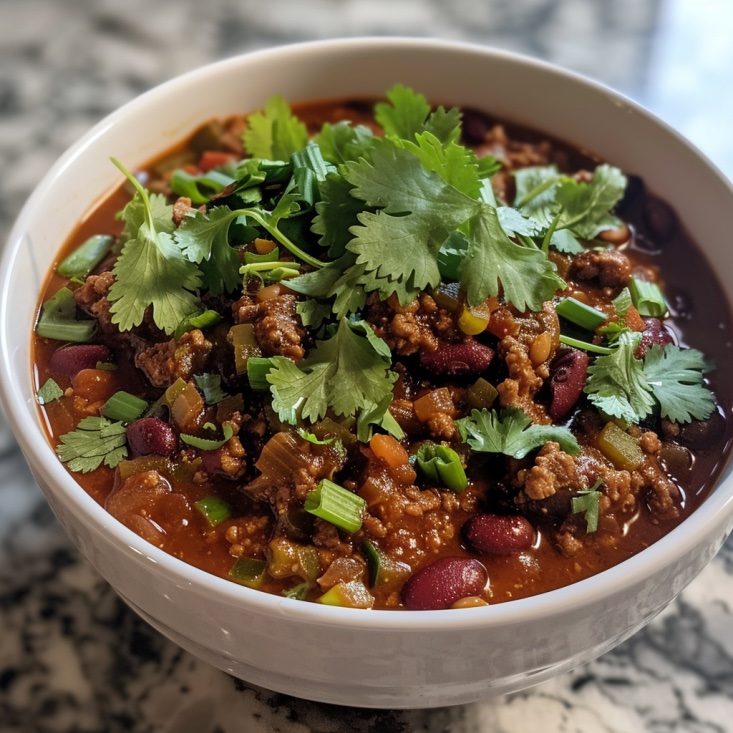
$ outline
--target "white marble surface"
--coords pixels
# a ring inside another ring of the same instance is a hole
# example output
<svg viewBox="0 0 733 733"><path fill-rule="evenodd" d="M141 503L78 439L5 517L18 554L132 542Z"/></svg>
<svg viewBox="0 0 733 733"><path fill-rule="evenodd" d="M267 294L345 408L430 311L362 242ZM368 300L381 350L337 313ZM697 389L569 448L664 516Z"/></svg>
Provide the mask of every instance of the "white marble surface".
<svg viewBox="0 0 733 733"><path fill-rule="evenodd" d="M250 687L202 663L159 636L127 609L73 548L56 523L3 425L0 443L0 731L10 733L145 731L151 733L309 732L436 733L608 733L708 733L733 730L733 540L670 608L636 636L591 664L525 692L454 708L407 712L348 709L305 702ZM22 202L56 156L103 115L156 83L215 58L293 40L363 34L429 35L501 46L549 59L608 83L645 103L698 144L733 178L733 46L729 34L733 11L730 0L523 0L432 0L279 0L265 3L248 0L196 3L191 0L98 0L0 0L0 240L4 237Z"/></svg>

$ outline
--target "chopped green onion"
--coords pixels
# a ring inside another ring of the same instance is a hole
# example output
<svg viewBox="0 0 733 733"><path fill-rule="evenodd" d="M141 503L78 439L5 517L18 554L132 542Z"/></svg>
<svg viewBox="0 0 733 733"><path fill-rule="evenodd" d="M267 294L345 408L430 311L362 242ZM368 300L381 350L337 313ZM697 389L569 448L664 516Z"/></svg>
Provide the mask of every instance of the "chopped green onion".
<svg viewBox="0 0 733 733"><path fill-rule="evenodd" d="M559 338L560 343L576 348L590 352L604 355L608 355L615 352L615 348L606 347L597 345L577 339L569 337L561 334Z"/></svg>
<svg viewBox="0 0 733 733"><path fill-rule="evenodd" d="M119 368L116 364L109 362L97 362L95 366L96 369L106 371L115 371Z"/></svg>
<svg viewBox="0 0 733 733"><path fill-rule="evenodd" d="M227 502L216 496L207 496L195 502L194 505L202 514L212 528L216 527L223 521L227 519L231 516L231 509Z"/></svg>
<svg viewBox="0 0 733 733"><path fill-rule="evenodd" d="M88 239L64 259L59 265L57 270L60 275L71 278L84 278L98 265L108 252L114 239L111 235L94 235Z"/></svg>
<svg viewBox="0 0 733 733"><path fill-rule="evenodd" d="M371 587L374 587L378 581L381 562L381 557L378 551L370 541L367 540L362 543L362 547L367 560L369 573L369 583Z"/></svg>
<svg viewBox="0 0 733 733"><path fill-rule="evenodd" d="M605 322L608 318L606 314L572 297L567 297L558 303L556 307L556 311L558 315L579 326L590 331L593 331Z"/></svg>
<svg viewBox="0 0 733 733"><path fill-rule="evenodd" d="M221 314L214 310L208 309L200 313L194 315L188 316L178 325L173 334L175 339L179 338L186 332L195 328L203 330L217 325L222 319Z"/></svg>
<svg viewBox="0 0 733 733"><path fill-rule="evenodd" d="M266 377L273 367L273 363L271 358L250 356L247 361L246 370L250 386L255 391L269 391L271 386Z"/></svg>
<svg viewBox="0 0 733 733"><path fill-rule="evenodd" d="M58 385L56 381L51 378L50 377L37 392L37 400L40 405L44 405L57 399L58 399L64 395L64 390Z"/></svg>
<svg viewBox="0 0 733 733"><path fill-rule="evenodd" d="M280 256L278 247L274 247L271 251L264 254L249 252L244 252L244 261L245 265L251 265L256 264L278 262Z"/></svg>
<svg viewBox="0 0 733 733"><path fill-rule="evenodd" d="M111 396L107 401L102 409L102 414L109 419L124 422L131 422L139 418L144 411L149 407L147 402L125 391L121 390Z"/></svg>
<svg viewBox="0 0 733 733"><path fill-rule="evenodd" d="M75 319L76 311L76 302L71 290L64 287L44 303L41 309L41 314L35 329L37 334L43 338L78 343L88 342L94 334L96 329L96 322L92 320L79 321Z"/></svg>
<svg viewBox="0 0 733 733"><path fill-rule="evenodd" d="M173 172L170 181L171 188L177 195L189 197L192 203L198 205L207 203L213 195L219 193L235 181L235 179L217 170L211 170L200 175L193 175L182 169L178 169Z"/></svg>
<svg viewBox="0 0 733 733"><path fill-rule="evenodd" d="M251 588L259 588L262 584L266 569L266 561L243 556L237 560L229 571L228 576L231 580Z"/></svg>
<svg viewBox="0 0 733 733"><path fill-rule="evenodd" d="M374 603L374 598L361 581L353 580L346 583L340 582L335 585L324 594L316 600L320 604L351 608L371 608Z"/></svg>
<svg viewBox="0 0 733 733"><path fill-rule="evenodd" d="M667 308L662 291L656 283L641 280L633 276L629 283L629 289L634 306L641 316L661 318L666 314Z"/></svg>
<svg viewBox="0 0 733 733"><path fill-rule="evenodd" d="M359 530L362 524L362 516L365 505L365 501L360 497L328 479L322 479L313 491L307 494L304 506L306 511L333 524L339 528L351 534Z"/></svg>
<svg viewBox="0 0 733 733"><path fill-rule="evenodd" d="M254 326L250 323L245 323L232 326L229 331L229 339L232 344L234 351L235 365L237 374L240 375L247 373L247 363L250 357L261 356L261 351L254 332Z"/></svg>
<svg viewBox="0 0 733 733"><path fill-rule="evenodd" d="M458 493L464 490L468 486L468 481L458 453L445 445L426 442L419 449L416 455L415 463L424 476L436 483L441 483L450 489Z"/></svg>
<svg viewBox="0 0 733 733"><path fill-rule="evenodd" d="M483 378L478 378L474 384L466 390L464 397L467 404L474 409L490 409L498 396L498 392L493 385Z"/></svg>
<svg viewBox="0 0 733 733"><path fill-rule="evenodd" d="M229 424L224 424L222 431L224 436L222 440L213 440L182 433L180 435L181 440L188 445L203 450L216 450L226 444L233 435L233 430Z"/></svg>
<svg viewBox="0 0 733 733"><path fill-rule="evenodd" d="M295 277L300 274L300 267L299 263L290 261L266 261L252 264L246 264L241 267L239 272L245 278L251 275L258 277L269 282L278 282L283 279Z"/></svg>

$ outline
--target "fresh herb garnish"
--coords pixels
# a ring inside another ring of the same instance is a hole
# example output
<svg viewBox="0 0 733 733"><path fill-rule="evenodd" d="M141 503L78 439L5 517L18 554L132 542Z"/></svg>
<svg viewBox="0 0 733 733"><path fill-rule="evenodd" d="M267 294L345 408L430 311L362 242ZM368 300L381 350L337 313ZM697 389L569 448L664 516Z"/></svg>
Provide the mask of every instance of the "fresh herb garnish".
<svg viewBox="0 0 733 733"><path fill-rule="evenodd" d="M62 462L66 463L71 471L87 473L96 469L103 464L111 468L116 467L127 455L126 435L124 423L110 421L102 417L89 416L80 421L75 430L60 436L61 443L56 447L57 454Z"/></svg>
<svg viewBox="0 0 733 733"><path fill-rule="evenodd" d="M201 438L197 436L181 433L180 436L181 441L190 446L203 450L216 450L224 446L233 436L233 428L226 422L222 428L223 439L218 440Z"/></svg>
<svg viewBox="0 0 733 733"><path fill-rule="evenodd" d="M528 453L550 441L557 442L564 451L572 455L580 455L580 447L572 433L565 427L532 424L531 418L521 409L514 407L509 407L499 411L485 409L472 411L470 416L456 421L462 438L475 452L500 453L519 459L524 458Z"/></svg>
<svg viewBox="0 0 733 733"><path fill-rule="evenodd" d="M602 484L600 477L590 489L579 491L577 496L571 498L571 509L573 514L583 513L586 524L586 533L590 534L597 531L599 518L600 500L602 493L599 489Z"/></svg>
<svg viewBox="0 0 733 733"><path fill-rule="evenodd" d="M277 161L287 161L292 154L300 150L306 145L308 137L305 124L293 115L287 102L279 95L274 95L267 100L263 111L249 115L247 122L247 128L243 136L243 143L250 156Z"/></svg>
<svg viewBox="0 0 733 733"><path fill-rule="evenodd" d="M64 391L53 378L49 378L37 392L37 400L40 405L44 405L58 399L64 395Z"/></svg>
<svg viewBox="0 0 733 733"><path fill-rule="evenodd" d="M623 419L631 423L638 423L651 413L656 404L662 416L676 422L684 423L709 417L715 407L714 397L704 384L703 373L712 369L701 352L695 349L683 349L671 344L664 347L654 344L647 350L643 360L635 357L641 338L641 333L622 332L618 337L618 348L611 354L598 357L588 370L588 377L584 390L593 404L606 415Z"/></svg>
<svg viewBox="0 0 733 733"><path fill-rule="evenodd" d="M214 405L222 401L226 396L221 387L221 378L220 374L206 373L194 375L196 384L203 394L206 404L210 405Z"/></svg>
<svg viewBox="0 0 733 733"><path fill-rule="evenodd" d="M297 364L283 357L272 357L273 367L266 375L273 395L273 407L284 422L295 424L299 418L313 422L323 418L330 409L336 416L352 416L383 401L392 391L392 386L398 375L390 370L390 359L378 351L370 340L354 331L345 318L339 324L336 334L330 339L318 342L307 358Z"/></svg>
<svg viewBox="0 0 733 733"><path fill-rule="evenodd" d="M112 160L136 189L135 195L122 211L121 218L125 221L124 244L113 269L115 280L109 291L108 297L111 302L112 321L123 332L141 324L146 311L151 306L154 323L167 334L172 334L184 318L200 307L196 292L201 284L201 273L194 263L186 259L171 235L176 228L172 218L172 207L165 202L165 197L159 194L149 194L134 176L117 161Z"/></svg>

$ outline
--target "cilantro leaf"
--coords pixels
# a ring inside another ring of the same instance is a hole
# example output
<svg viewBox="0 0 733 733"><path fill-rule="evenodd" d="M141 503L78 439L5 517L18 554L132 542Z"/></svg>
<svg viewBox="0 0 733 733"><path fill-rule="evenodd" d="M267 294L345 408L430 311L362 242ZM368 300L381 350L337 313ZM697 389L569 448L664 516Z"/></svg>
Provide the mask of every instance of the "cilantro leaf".
<svg viewBox="0 0 733 733"><path fill-rule="evenodd" d="M364 210L364 202L352 195L354 186L341 176L336 174L330 174L320 186L321 200L315 206L317 214L312 223L311 231L320 235L319 244L328 248L328 255L335 258L341 257L346 251L346 245L352 240L354 235L350 232L351 227L358 225L358 214Z"/></svg>
<svg viewBox="0 0 733 733"><path fill-rule="evenodd" d="M603 163L595 169L590 183L579 182L567 176L559 174L555 166L524 168L515 173L517 191L514 206L525 216L538 222L547 229L558 216L555 234L567 229L571 234L584 239L593 239L601 232L619 225L619 220L609 213L623 195L626 185L626 179L619 169ZM576 247L566 233L551 243L564 247L566 252L568 246Z"/></svg>
<svg viewBox="0 0 733 733"><path fill-rule="evenodd" d="M508 238L499 221L496 210L489 206L483 206L481 212L469 222L468 250L459 270L460 280L466 290L469 305L478 305L488 297L497 294L501 282L505 298L521 311L528 309L539 311L544 301L551 300L556 290L566 287L564 281L557 275L555 266L540 250L515 244Z"/></svg>
<svg viewBox="0 0 733 733"><path fill-rule="evenodd" d="M57 399L58 399L64 395L64 390L60 387L56 381L51 378L49 378L37 392L37 400L40 405L44 405Z"/></svg>
<svg viewBox="0 0 733 733"><path fill-rule="evenodd" d="M570 431L564 427L531 424L531 418L519 408L509 407L498 413L493 409L472 410L471 416L455 421L463 440L476 452L501 453L519 459L524 458L528 453L550 441L557 442L564 451L572 455L580 455L580 448L576 439Z"/></svg>
<svg viewBox="0 0 733 733"><path fill-rule="evenodd" d="M355 236L346 247L358 255L357 263L365 265L366 272L374 272L370 289L378 287L384 296L397 292L403 305L427 287L436 287L441 280L436 256L447 236L472 215L478 204L446 182L438 175L425 170L418 159L403 149L386 143L375 148L371 163L363 160L346 164L344 176L354 187L352 195L364 200L368 206L383 208L375 213L364 211L359 216L360 225L351 228Z"/></svg>
<svg viewBox="0 0 733 733"><path fill-rule="evenodd" d="M380 427L398 440L402 440L405 436L404 432L390 412L389 407L394 396L390 393L378 404L370 405L366 406L360 413L357 419L356 427L357 437L360 442L369 442L374 432L374 427Z"/></svg>
<svg viewBox="0 0 733 733"><path fill-rule="evenodd" d="M198 387L203 393L206 404L213 405L223 400L226 396L221 387L221 375L210 373L203 373L199 375L194 375L195 382Z"/></svg>
<svg viewBox="0 0 733 733"><path fill-rule="evenodd" d="M187 258L193 262L200 264L204 277L203 286L216 294L231 292L240 285L239 271L240 261L236 250L229 245L228 234L231 223L237 218L237 213L222 206L211 208L206 214L199 211L186 216L175 233L174 239Z"/></svg>
<svg viewBox="0 0 733 733"><path fill-rule="evenodd" d="M642 335L638 333L621 332L617 338L618 348L611 354L597 357L594 363L588 369L588 376L584 389L590 400L598 409L610 416L620 418L632 423L637 423L652 411L654 401L642 361L634 357Z"/></svg>
<svg viewBox="0 0 733 733"><path fill-rule="evenodd" d="M367 338L354 332L346 319L341 319L336 335L325 341L319 341L309 356L297 365L283 357L272 357L273 367L267 374L273 396L273 407L284 422L296 423L297 417L314 422L323 418L330 409L336 416L353 416L363 409L382 402L392 391L392 386L398 375L389 370L390 362L381 355Z"/></svg>
<svg viewBox="0 0 733 733"><path fill-rule="evenodd" d="M482 187L478 159L472 150L452 142L445 145L434 135L428 131L415 136L416 142L404 141L403 147L417 157L427 171L438 173L445 181L472 198L477 199Z"/></svg>
<svg viewBox="0 0 733 733"><path fill-rule="evenodd" d="M622 197L626 186L626 179L619 169L603 163L595 169L590 183L580 183L571 179L564 182L557 191L556 201L562 211L558 229L568 229L583 239L593 239L601 232L618 226L621 222L609 212Z"/></svg>
<svg viewBox="0 0 733 733"><path fill-rule="evenodd" d="M115 280L110 289L108 297L111 302L112 320L123 332L141 324L147 307L151 306L154 323L167 334L172 333L181 321L200 306L196 292L201 283L201 273L195 264L186 259L171 235L174 225L172 219L172 207L160 203L162 197L153 193L151 197L142 186L118 161L114 161L135 187L137 193L120 215L126 224L127 239L113 269Z"/></svg>
<svg viewBox="0 0 733 733"><path fill-rule="evenodd" d="M592 533L597 532L600 506L600 499L603 493L597 489L603 484L599 478L591 489L579 491L577 496L571 498L571 509L572 513L583 513L586 523L586 533Z"/></svg>
<svg viewBox="0 0 733 733"><path fill-rule="evenodd" d="M331 306L313 299L308 299L296 302L296 312L299 316L303 325L305 328L318 329L324 321L330 317L331 313Z"/></svg>
<svg viewBox="0 0 733 733"><path fill-rule="evenodd" d="M96 469L103 463L113 469L127 456L126 435L124 423L120 422L112 422L102 417L91 416L82 419L75 430L59 437L61 442L56 448L57 454L62 462L67 463L70 471L87 473Z"/></svg>
<svg viewBox="0 0 733 733"><path fill-rule="evenodd" d="M291 155L305 147L308 140L306 125L293 115L289 106L281 95L273 95L266 103L263 111L252 114L247 118L247 128L243 135L243 143L252 158L258 158L287 161Z"/></svg>
<svg viewBox="0 0 733 733"><path fill-rule="evenodd" d="M363 157L368 157L368 152L374 137L372 130L363 125L352 126L349 122L343 121L335 124L325 123L315 139L325 160L337 165Z"/></svg>
<svg viewBox="0 0 733 733"><path fill-rule="evenodd" d="M424 96L401 84L397 84L385 93L388 102L379 102L374 107L374 114L376 122L383 128L386 135L406 139L412 139L413 135L423 130L423 126L432 109Z"/></svg>
<svg viewBox="0 0 733 733"><path fill-rule="evenodd" d="M411 89L400 84L396 84L385 94L389 103L381 102L376 104L374 108L376 121L384 130L387 136L412 141L415 135L425 132L429 132L445 144L457 141L460 131L461 116L459 110L454 108L447 111L441 107L433 112L424 95L415 92Z"/></svg>
<svg viewBox="0 0 733 733"><path fill-rule="evenodd" d="M715 400L713 395L703 384L703 373L712 369L701 352L695 349L684 349L672 344L663 347L654 343L646 352L644 357L643 370L650 389L660 405L660 415L676 423L687 423L694 419L700 420L708 418L715 409Z"/></svg>

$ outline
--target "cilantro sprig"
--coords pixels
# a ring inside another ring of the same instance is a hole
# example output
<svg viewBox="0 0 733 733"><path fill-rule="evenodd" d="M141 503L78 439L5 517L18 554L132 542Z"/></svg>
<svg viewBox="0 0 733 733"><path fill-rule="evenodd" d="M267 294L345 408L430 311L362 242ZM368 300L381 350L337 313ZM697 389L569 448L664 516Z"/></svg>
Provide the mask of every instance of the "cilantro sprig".
<svg viewBox="0 0 733 733"><path fill-rule="evenodd" d="M564 451L572 455L580 455L580 447L572 433L566 427L532 424L531 418L519 408L509 407L500 411L484 409L472 411L470 416L456 421L462 438L475 452L500 453L519 459L524 458L528 453L550 441L557 442Z"/></svg>
<svg viewBox="0 0 733 733"><path fill-rule="evenodd" d="M370 338L357 333L346 319L342 319L333 338L318 342L307 358L297 364L279 355L271 358L273 366L267 375L273 397L272 406L284 422L296 424L299 419L315 422L324 417L330 409L336 416L353 416L363 411L374 411L375 406L381 405L385 414L389 403L385 398L391 398L392 386L398 376L390 370L389 348L373 332Z"/></svg>
<svg viewBox="0 0 733 733"><path fill-rule="evenodd" d="M110 421L103 417L89 416L80 421L75 430L60 436L60 443L55 450L61 461L67 464L70 471L88 473L98 468L103 464L111 468L116 467L127 455L125 423L117 421Z"/></svg>
<svg viewBox="0 0 733 733"><path fill-rule="evenodd" d="M700 351L669 344L663 347L654 343L646 352L643 359L635 358L641 339L641 333L621 332L617 339L617 348L609 355L599 356L589 368L584 390L595 407L607 415L625 420L631 423L638 423L658 408L661 417L680 423L686 423L694 419L705 419L711 415L715 406L714 397L704 383L704 374L712 368Z"/></svg>
<svg viewBox="0 0 733 733"><path fill-rule="evenodd" d="M153 322L167 334L172 334L185 317L201 307L196 292L202 282L202 275L195 263L187 259L174 241L172 234L175 228L172 218L172 209L161 194L150 194L119 161L112 159L136 190L134 197L123 209L121 217L125 223L123 234L124 245L113 269L115 280L109 291L108 297L111 302L112 321L123 332L141 324L148 307L152 307Z"/></svg>

